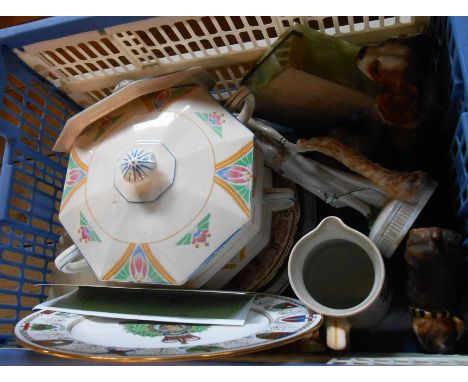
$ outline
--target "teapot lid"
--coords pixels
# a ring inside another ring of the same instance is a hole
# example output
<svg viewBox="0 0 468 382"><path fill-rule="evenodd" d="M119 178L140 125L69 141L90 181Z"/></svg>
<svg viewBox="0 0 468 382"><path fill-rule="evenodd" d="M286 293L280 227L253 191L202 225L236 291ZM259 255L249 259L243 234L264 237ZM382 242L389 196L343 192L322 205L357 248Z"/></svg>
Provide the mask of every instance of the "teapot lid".
<svg viewBox="0 0 468 382"><path fill-rule="evenodd" d="M128 80L121 81L116 87L112 94L85 109L68 120L64 126L53 148L54 151L63 152L69 152L72 145L76 139L89 125L113 111L123 106L133 100L144 95L177 86L192 84L196 84L203 87L207 90L212 89L216 82L206 71L203 67L193 67L188 69L152 78L142 79L134 81ZM122 83L129 84L122 87Z"/></svg>
<svg viewBox="0 0 468 382"><path fill-rule="evenodd" d="M89 126L72 144L59 218L81 252L101 280L138 282L164 284L183 284L209 263L217 260L229 250L230 241L249 229L252 220L254 201L253 133L226 111L200 86L188 86L168 89L142 96L113 111Z"/></svg>

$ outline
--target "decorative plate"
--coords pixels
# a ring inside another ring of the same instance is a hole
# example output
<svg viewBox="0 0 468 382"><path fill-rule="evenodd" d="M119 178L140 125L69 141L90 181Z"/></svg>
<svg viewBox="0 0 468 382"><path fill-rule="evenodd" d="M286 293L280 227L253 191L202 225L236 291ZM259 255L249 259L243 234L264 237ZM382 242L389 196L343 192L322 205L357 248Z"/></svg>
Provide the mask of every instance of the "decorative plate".
<svg viewBox="0 0 468 382"><path fill-rule="evenodd" d="M319 327L322 321L322 316L314 313L297 300L285 297L259 294L255 299L244 326L231 326L176 324L99 318L74 314L44 310L32 314L20 321L15 328L15 334L22 345L35 351L61 357L122 362L146 362L208 358L247 353L270 348L292 342L310 334Z"/></svg>

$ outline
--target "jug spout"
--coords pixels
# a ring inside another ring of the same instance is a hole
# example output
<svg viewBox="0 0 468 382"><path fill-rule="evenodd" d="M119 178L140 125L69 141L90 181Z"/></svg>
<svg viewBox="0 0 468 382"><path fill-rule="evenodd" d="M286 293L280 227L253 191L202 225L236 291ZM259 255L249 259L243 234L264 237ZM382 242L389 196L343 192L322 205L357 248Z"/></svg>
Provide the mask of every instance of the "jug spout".
<svg viewBox="0 0 468 382"><path fill-rule="evenodd" d="M329 240L345 240L356 244L363 248L367 253L372 252L381 258L381 254L373 242L364 234L348 226L339 218L335 216L331 216L324 218L316 228L300 240L304 239L314 246Z"/></svg>
<svg viewBox="0 0 468 382"><path fill-rule="evenodd" d="M335 234L335 235L339 232L343 231L344 232L349 232L350 228L339 218L335 216L329 216L322 220L315 230L318 234L319 231L321 234L328 233Z"/></svg>

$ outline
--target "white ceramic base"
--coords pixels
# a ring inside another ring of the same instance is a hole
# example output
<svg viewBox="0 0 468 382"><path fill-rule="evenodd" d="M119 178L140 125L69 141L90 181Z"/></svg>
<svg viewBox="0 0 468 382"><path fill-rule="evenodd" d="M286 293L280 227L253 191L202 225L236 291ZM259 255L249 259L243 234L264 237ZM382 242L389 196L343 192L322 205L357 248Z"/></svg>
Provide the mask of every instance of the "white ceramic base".
<svg viewBox="0 0 468 382"><path fill-rule="evenodd" d="M416 195L413 201L409 202L405 202L396 200L391 201L383 208L372 226L369 237L376 245L383 256L390 258L411 227L418 216L437 187L437 182L431 182Z"/></svg>

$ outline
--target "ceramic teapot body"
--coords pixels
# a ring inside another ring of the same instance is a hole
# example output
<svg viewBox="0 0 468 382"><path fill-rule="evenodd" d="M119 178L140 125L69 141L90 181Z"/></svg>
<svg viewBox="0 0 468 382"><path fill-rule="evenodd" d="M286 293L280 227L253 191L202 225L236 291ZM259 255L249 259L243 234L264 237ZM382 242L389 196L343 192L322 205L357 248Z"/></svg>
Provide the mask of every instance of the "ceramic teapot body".
<svg viewBox="0 0 468 382"><path fill-rule="evenodd" d="M89 266L100 280L119 282L135 282L176 285L183 285L191 281L191 287L198 287L204 284L250 240L259 233L262 222L263 194L263 162L259 150L254 151L254 135L235 118L227 112L200 86L186 86L166 89L138 97L107 113L85 129L72 144L59 218L75 244L56 259L56 264L62 271L73 272ZM112 99L102 103L101 110L110 110ZM81 255L84 259L74 262Z"/></svg>

